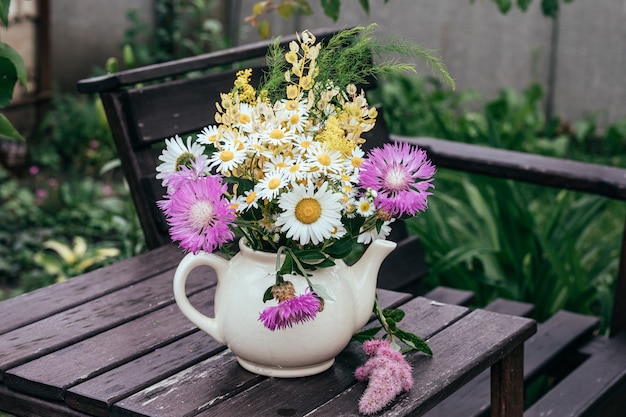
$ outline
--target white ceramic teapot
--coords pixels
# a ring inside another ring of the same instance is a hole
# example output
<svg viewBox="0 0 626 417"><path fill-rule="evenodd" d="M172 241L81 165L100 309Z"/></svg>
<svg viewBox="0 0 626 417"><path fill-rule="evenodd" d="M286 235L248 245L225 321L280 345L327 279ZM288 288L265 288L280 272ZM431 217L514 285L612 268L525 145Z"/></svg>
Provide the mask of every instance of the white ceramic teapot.
<svg viewBox="0 0 626 417"><path fill-rule="evenodd" d="M373 309L378 271L383 260L396 246L395 242L384 240L375 240L356 264L350 267L340 260L336 260L336 266L311 271L311 282L322 286L330 297L324 300L324 308L313 320L296 324L290 328L271 331L259 320L259 315L266 307L277 304L277 300L263 301L263 293L275 283L276 253L255 251L248 247L243 238L240 242L240 252L230 260L209 253L187 254L180 263L174 276L174 295L179 308L188 319L219 342L226 345L236 356L241 366L254 373L277 377L299 377L319 373L333 365L334 359L349 343L352 335L360 330L368 321ZM214 306L214 318L205 316L192 306L186 295L185 286L188 275L194 268L205 265L214 268L218 278ZM284 277L293 283L297 294L303 294L308 286L304 277L297 275L289 275Z"/></svg>

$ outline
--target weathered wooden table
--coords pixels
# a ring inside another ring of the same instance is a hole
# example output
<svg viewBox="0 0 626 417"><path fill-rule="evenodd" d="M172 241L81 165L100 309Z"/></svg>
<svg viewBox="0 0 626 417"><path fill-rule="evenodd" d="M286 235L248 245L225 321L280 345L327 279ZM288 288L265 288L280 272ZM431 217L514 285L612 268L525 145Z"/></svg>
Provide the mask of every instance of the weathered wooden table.
<svg viewBox="0 0 626 417"><path fill-rule="evenodd" d="M173 271L183 254L173 246L165 246L142 255L37 291L0 303L0 410L20 416L251 416L318 416L357 415L357 400L367 385L354 379L353 372L365 359L361 346L354 342L344 350L330 370L315 376L297 379L276 379L257 376L240 367L231 353L185 319L174 302L171 286ZM493 416L523 416L523 344L537 330L533 320L434 302L425 298L381 290L378 298L384 306L402 306L406 313L402 326L426 339L434 352L432 359L420 353L408 354L416 380L412 390L399 396L383 415L421 415L484 370L491 367ZM190 298L201 311L211 315L215 278L211 270L199 268L190 276L187 286Z"/></svg>

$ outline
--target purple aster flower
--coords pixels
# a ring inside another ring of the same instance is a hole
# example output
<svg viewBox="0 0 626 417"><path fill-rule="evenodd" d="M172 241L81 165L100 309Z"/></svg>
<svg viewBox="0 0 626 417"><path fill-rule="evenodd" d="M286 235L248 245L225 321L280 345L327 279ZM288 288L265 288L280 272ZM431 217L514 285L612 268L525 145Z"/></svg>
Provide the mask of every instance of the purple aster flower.
<svg viewBox="0 0 626 417"><path fill-rule="evenodd" d="M306 293L292 298L288 298L278 303L278 305L265 308L260 314L259 321L263 322L265 327L273 331L277 329L284 329L291 327L295 324L304 322L314 319L320 308L320 300L313 292L307 291Z"/></svg>
<svg viewBox="0 0 626 417"><path fill-rule="evenodd" d="M170 235L173 241L180 241L180 246L190 252L197 253L201 250L212 252L223 244L233 239L234 235L229 226L235 221L235 211L229 206L229 202L223 195L226 190L226 186L219 176L206 176L180 183L178 188L166 200L162 200L157 203L164 212L170 228Z"/></svg>
<svg viewBox="0 0 626 417"><path fill-rule="evenodd" d="M387 211L391 216L399 217L405 214L412 216L427 209L427 197L433 193L427 191L434 186L431 182L435 171L435 167L428 158L424 150L405 143L395 143L393 144L386 144L381 148L374 148L361 166L359 177L360 185L365 189L370 188L376 192L377 196L374 201L377 208Z"/></svg>
<svg viewBox="0 0 626 417"><path fill-rule="evenodd" d="M360 381L369 381L366 389L359 401L359 410L362 414L369 415L377 413L393 400L401 392L410 390L413 384L413 379L411 367L400 352L392 348L389 342L385 340L370 340L364 343L364 350L368 358L365 364L356 369L355 376Z"/></svg>
<svg viewBox="0 0 626 417"><path fill-rule="evenodd" d="M180 166L177 171L168 174L167 179L167 187L168 193L172 193L186 182L195 180L202 177L206 176L209 171L208 164L208 159L206 155L200 154L188 163L191 166L183 165Z"/></svg>

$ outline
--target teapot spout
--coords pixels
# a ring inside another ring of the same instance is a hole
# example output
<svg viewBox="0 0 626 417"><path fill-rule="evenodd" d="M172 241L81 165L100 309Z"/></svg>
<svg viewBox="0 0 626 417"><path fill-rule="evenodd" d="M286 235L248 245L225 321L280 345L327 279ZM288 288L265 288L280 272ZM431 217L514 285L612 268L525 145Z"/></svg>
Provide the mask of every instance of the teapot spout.
<svg viewBox="0 0 626 417"><path fill-rule="evenodd" d="M378 272L383 261L397 246L396 242L381 239L377 239L372 242L369 247L358 262L351 267L353 273L355 277L354 286L354 293L357 301L355 304L355 332L357 332L368 322L374 303Z"/></svg>

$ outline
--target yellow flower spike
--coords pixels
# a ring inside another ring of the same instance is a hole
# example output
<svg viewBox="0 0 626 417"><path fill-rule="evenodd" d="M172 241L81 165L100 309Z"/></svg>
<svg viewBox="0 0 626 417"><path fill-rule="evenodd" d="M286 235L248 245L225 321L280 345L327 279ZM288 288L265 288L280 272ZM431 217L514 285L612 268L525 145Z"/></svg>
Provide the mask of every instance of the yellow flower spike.
<svg viewBox="0 0 626 417"><path fill-rule="evenodd" d="M289 63L293 65L297 63L298 61L298 57L295 51L290 51L285 54L285 60Z"/></svg>
<svg viewBox="0 0 626 417"><path fill-rule="evenodd" d="M287 91L286 91L288 100L292 100L295 99L299 94L299 88L297 85L293 84L292 84L288 86L287 87Z"/></svg>
<svg viewBox="0 0 626 417"><path fill-rule="evenodd" d="M306 90L310 90L313 86L314 85L313 78L308 75L303 77L302 77L299 82L299 86L303 88L302 89Z"/></svg>

